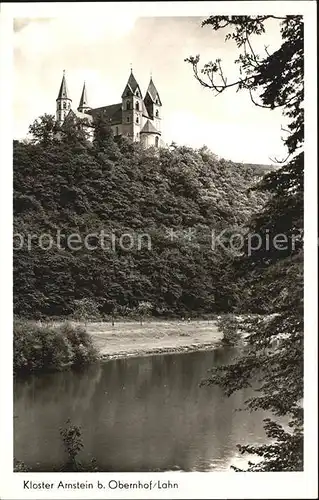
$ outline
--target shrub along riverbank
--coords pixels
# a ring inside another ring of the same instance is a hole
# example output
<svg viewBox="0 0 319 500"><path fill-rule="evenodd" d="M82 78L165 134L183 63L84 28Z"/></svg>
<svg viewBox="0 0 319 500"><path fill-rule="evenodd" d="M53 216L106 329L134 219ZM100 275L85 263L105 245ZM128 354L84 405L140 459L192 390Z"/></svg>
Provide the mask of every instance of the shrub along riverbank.
<svg viewBox="0 0 319 500"><path fill-rule="evenodd" d="M18 320L14 322L14 352L13 361L15 374L21 374L33 372L50 371L57 371L73 367L76 368L85 365L94 361L98 358L98 354L93 344L91 337L82 326L74 326L68 323L58 326L39 325L35 322L29 321Z"/></svg>

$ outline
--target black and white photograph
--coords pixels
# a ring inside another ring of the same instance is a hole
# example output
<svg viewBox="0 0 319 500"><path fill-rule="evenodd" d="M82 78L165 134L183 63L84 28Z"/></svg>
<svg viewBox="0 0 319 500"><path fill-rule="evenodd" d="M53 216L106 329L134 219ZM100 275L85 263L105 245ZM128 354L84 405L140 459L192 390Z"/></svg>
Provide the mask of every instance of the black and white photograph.
<svg viewBox="0 0 319 500"><path fill-rule="evenodd" d="M264 498L264 491L226 493L227 484L242 479L241 473L299 473L276 476L283 486L276 498L316 498L316 450L309 448L316 440L317 363L316 290L316 198L317 158L310 148L316 144L316 62L307 49L315 50L315 2L255 2L197 2L171 2L109 3L41 4L13 9L10 40L12 55L11 99L1 90L1 103L10 100L12 119L1 121L1 139L10 143L8 158L4 161L8 224L10 286L4 286L11 331L2 352L10 372L4 383L12 386L8 406L13 408L6 433L12 438L12 456L5 458L7 472L19 486L0 490L1 498L51 498L200 498L235 498ZM208 492L187 489L184 482L199 475ZM214 489L214 474L223 473L224 491ZM293 476L301 478L293 496Z"/></svg>

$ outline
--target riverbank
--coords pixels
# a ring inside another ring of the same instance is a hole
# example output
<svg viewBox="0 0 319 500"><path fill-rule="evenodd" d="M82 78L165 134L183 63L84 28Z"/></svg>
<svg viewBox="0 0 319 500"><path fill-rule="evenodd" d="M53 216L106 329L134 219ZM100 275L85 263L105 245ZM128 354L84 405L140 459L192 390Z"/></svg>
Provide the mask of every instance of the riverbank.
<svg viewBox="0 0 319 500"><path fill-rule="evenodd" d="M14 371L16 375L40 372L60 371L68 368L84 366L98 360L110 360L118 358L139 357L160 354L174 354L198 351L206 351L211 350L221 345L222 335L215 320L200 320L184 321L180 320L162 321L154 321L150 319L142 323L135 321L118 321L113 326L111 322L77 322L31 321L18 319L14 323Z"/></svg>
<svg viewBox="0 0 319 500"><path fill-rule="evenodd" d="M91 335L94 345L98 351L102 359L106 360L127 357L137 357L168 353L177 353L210 350L219 345L223 334L218 329L215 321L195 320L190 322L176 321L146 321L141 325L137 322L118 322L113 326L109 323L89 323L85 326L87 332Z"/></svg>

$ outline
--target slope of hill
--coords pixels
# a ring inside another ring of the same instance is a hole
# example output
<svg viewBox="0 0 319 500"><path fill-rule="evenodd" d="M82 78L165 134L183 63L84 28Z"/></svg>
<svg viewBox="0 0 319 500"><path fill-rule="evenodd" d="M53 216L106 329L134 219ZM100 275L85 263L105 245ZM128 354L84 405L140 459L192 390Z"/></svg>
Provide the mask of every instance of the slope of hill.
<svg viewBox="0 0 319 500"><path fill-rule="evenodd" d="M60 142L46 137L28 144L14 141L14 309L17 315L29 317L56 316L73 316L82 298L92 300L100 313L111 313L115 308L124 314L135 310L141 301L150 303L153 314L187 313L192 312L201 313L228 309L232 305L231 268L232 255L219 246L212 248L212 234L227 233L245 225L251 214L259 209L264 200L248 189L260 174L258 167L219 160L206 147L199 150L183 147L158 150L142 148L123 139L116 142L109 131L103 123L92 145L79 133L71 137L67 132Z"/></svg>

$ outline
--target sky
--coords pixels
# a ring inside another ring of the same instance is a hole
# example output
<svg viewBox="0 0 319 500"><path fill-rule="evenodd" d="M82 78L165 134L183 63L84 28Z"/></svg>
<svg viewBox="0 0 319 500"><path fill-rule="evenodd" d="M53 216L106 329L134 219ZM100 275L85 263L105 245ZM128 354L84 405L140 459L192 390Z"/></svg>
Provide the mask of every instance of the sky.
<svg viewBox="0 0 319 500"><path fill-rule="evenodd" d="M220 56L228 82L238 77L238 67L234 63L239 51L233 41L224 43L225 32L214 32L209 26L201 27L201 23L206 17L139 17L109 12L109 16L67 16L52 18L15 18L14 23L14 138L26 138L29 124L39 116L45 113L55 114L56 100L64 69L72 101L72 107L77 109L84 80L86 81L89 103L92 108L120 102L122 93L130 73L131 66L142 91L146 91L151 73L163 104L162 112L163 118L162 128L164 141L169 144L173 141L180 145L184 144L197 148L205 145L217 155L234 161L270 164L272 159L286 156L281 139L281 127L285 122L280 110L271 110L254 107L247 94L230 89L215 97L212 91L201 86L194 78L191 65L183 61L187 56L200 54L203 64ZM265 43L269 50L275 50L280 44L278 25L274 22L264 36L255 38L255 47L263 52Z"/></svg>

